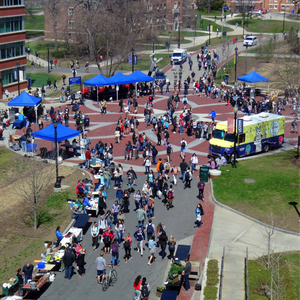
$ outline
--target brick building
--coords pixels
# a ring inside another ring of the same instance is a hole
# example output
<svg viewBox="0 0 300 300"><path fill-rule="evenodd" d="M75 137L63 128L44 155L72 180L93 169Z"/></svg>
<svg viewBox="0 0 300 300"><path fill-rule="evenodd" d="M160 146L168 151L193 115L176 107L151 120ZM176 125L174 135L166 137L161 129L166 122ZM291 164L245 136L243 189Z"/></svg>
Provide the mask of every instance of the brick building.
<svg viewBox="0 0 300 300"><path fill-rule="evenodd" d="M177 30L178 25L182 23L182 0L144 0L147 10L145 22L148 24L150 31L157 27L161 30ZM57 10L56 24L57 38L60 40L68 40L75 43L75 29L78 33L79 28L76 27L76 21L82 12L80 6L71 0L69 1L65 1L65 5L61 5ZM54 32L53 19L46 6L45 7L45 39L54 39Z"/></svg>
<svg viewBox="0 0 300 300"><path fill-rule="evenodd" d="M2 98L4 98L5 89L9 91L10 95L17 95L18 91L18 83L17 62L19 62L19 74L20 90L23 90L27 88L26 73L26 66L27 62L25 52L25 44L26 34L24 24L25 9L24 0L0 0L0 67L1 77L0 86Z"/></svg>
<svg viewBox="0 0 300 300"><path fill-rule="evenodd" d="M230 9L230 11L236 11L241 5L244 6L246 5L253 8L254 9L261 9L265 8L266 9L270 12L282 12L291 13L293 9L295 11L299 10L299 8L296 0L296 4L294 4L293 0L241 0L228 0L227 3Z"/></svg>

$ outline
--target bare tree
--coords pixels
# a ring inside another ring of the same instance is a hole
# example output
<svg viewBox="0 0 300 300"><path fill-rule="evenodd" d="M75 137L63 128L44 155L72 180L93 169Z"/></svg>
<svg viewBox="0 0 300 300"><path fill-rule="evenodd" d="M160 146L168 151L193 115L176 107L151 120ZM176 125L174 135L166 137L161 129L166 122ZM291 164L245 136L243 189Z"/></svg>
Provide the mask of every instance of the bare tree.
<svg viewBox="0 0 300 300"><path fill-rule="evenodd" d="M53 29L54 35L54 42L55 50L56 52L58 48L57 43L57 18L59 10L61 5L63 5L62 0L45 0L44 4L50 14L52 18Z"/></svg>
<svg viewBox="0 0 300 300"><path fill-rule="evenodd" d="M15 191L16 194L30 204L33 210L34 226L34 230L36 230L38 225L37 223L38 205L40 199L44 192L44 190L55 177L55 167L51 164L46 164L33 158L26 158L20 162L22 169L26 170L26 176L20 181L20 185L18 187Z"/></svg>

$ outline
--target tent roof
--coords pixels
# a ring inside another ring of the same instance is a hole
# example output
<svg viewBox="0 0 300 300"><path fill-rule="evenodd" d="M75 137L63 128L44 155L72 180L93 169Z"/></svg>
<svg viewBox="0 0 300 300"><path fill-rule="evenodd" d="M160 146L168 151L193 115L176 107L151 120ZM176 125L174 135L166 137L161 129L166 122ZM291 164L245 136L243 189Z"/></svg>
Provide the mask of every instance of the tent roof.
<svg viewBox="0 0 300 300"><path fill-rule="evenodd" d="M127 79L130 79L131 81L131 83L142 82L152 81L156 80L152 77L145 74L139 70L138 70L133 73L129 75L127 75Z"/></svg>
<svg viewBox="0 0 300 300"><path fill-rule="evenodd" d="M248 74L237 78L237 80L245 82L255 83L260 82L268 82L271 80L269 79L268 79L259 74L254 71Z"/></svg>
<svg viewBox="0 0 300 300"><path fill-rule="evenodd" d="M128 76L125 75L120 72L119 72L113 76L109 78L107 78L107 84L110 85L120 85L125 84L132 83L132 80L129 79Z"/></svg>
<svg viewBox="0 0 300 300"><path fill-rule="evenodd" d="M60 142L73 137L77 136L81 134L81 132L67 127L61 124L58 124L57 129L57 141ZM55 141L54 132L54 128L53 124L50 124L50 125L43 129L33 133L31 134L37 138L38 138L51 141Z"/></svg>
<svg viewBox="0 0 300 300"><path fill-rule="evenodd" d="M90 86L103 86L107 85L107 78L101 74L99 74L94 77L83 82L83 84Z"/></svg>
<svg viewBox="0 0 300 300"><path fill-rule="evenodd" d="M31 107L36 106L41 103L42 99L33 96L24 91L24 92L17 97L11 100L8 104L8 106L26 106Z"/></svg>

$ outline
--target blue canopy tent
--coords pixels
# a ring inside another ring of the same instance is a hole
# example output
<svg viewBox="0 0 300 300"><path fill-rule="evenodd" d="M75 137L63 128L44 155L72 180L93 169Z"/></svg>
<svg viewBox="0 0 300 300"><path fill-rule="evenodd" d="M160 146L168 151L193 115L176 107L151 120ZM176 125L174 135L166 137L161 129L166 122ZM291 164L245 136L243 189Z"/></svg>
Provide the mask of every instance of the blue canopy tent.
<svg viewBox="0 0 300 300"><path fill-rule="evenodd" d="M58 124L57 129L57 142L60 142L66 140L64 139L69 139L73 137L77 136L81 134L81 132L67 127L61 124ZM54 131L54 127L53 124L49 125L43 129L33 133L31 134L36 138L38 138L51 141L55 141Z"/></svg>
<svg viewBox="0 0 300 300"><path fill-rule="evenodd" d="M248 74L237 78L238 81L253 83L264 82L268 82L271 80L269 79L268 79L259 74L254 71Z"/></svg>
<svg viewBox="0 0 300 300"><path fill-rule="evenodd" d="M156 80L152 77L145 74L139 70L138 70L133 73L127 76L127 79L131 80L131 83L146 82L152 81Z"/></svg>
<svg viewBox="0 0 300 300"><path fill-rule="evenodd" d="M33 96L24 91L24 92L17 97L11 100L8 104L8 106L17 107L15 106L22 107L35 107L36 117L36 123L37 121L37 107L42 101L42 99Z"/></svg>
<svg viewBox="0 0 300 300"><path fill-rule="evenodd" d="M57 129L57 142L60 142L73 137L77 136L81 134L81 132L67 127L61 124L58 124ZM43 129L33 133L31 134L36 138L38 138L55 142L55 130L53 124L49 125ZM56 153L57 157L60 154Z"/></svg>
<svg viewBox="0 0 300 300"><path fill-rule="evenodd" d="M108 85L107 82L107 78L101 74L99 74L94 77L83 82L83 84L90 86L96 86L97 94L97 103L98 101L98 88L99 86L103 86Z"/></svg>

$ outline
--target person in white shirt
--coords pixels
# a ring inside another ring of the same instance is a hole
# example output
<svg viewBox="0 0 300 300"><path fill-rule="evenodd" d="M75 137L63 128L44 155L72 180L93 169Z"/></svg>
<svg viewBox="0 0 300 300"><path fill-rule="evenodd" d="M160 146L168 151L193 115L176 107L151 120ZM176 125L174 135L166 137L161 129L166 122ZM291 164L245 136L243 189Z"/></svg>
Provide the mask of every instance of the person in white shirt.
<svg viewBox="0 0 300 300"><path fill-rule="evenodd" d="M183 138L180 143L181 149L181 157L184 158L185 156L184 152L185 154L186 151L187 143Z"/></svg>
<svg viewBox="0 0 300 300"><path fill-rule="evenodd" d="M192 166L192 171L195 170L196 170L196 164L198 164L198 159L196 154L194 152L191 158Z"/></svg>

